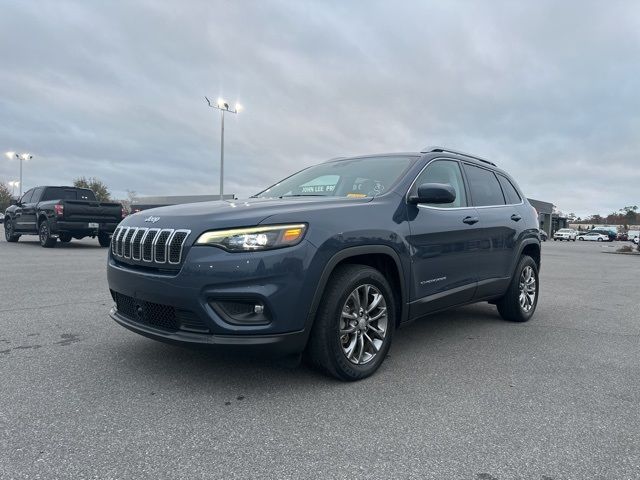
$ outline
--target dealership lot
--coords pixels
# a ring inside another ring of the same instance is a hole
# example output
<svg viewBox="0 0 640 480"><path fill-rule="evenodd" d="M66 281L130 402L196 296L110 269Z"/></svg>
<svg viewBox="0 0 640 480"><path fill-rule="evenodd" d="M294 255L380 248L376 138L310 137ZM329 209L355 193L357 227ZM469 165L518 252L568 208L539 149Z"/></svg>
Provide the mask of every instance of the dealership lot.
<svg viewBox="0 0 640 480"><path fill-rule="evenodd" d="M281 362L179 348L154 342L123 329L107 317L111 302L105 278L106 250L89 238L50 250L39 247L36 237L24 237L17 245L0 241L0 381L0 478L442 478L495 479L636 478L640 467L640 318L639 311L640 257L603 254L612 244L544 242L540 301L536 315L527 325L502 322L494 307L483 303L427 318L399 330L388 358L374 377L354 384L340 383L306 367L292 368Z"/></svg>

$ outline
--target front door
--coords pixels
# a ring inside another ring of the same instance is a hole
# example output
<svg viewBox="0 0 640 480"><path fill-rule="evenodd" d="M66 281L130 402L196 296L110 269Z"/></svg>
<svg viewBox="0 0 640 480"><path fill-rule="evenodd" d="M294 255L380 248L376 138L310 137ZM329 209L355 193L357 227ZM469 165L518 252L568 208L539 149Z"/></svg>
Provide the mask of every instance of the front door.
<svg viewBox="0 0 640 480"><path fill-rule="evenodd" d="M33 188L24 193L18 202L15 212L15 219L14 226L16 231L30 232L35 229L34 223L35 221L35 211L32 215L30 212L31 211L30 202L34 192Z"/></svg>
<svg viewBox="0 0 640 480"><path fill-rule="evenodd" d="M438 159L430 163L419 175L411 188L409 195L415 194L418 186L424 183L442 183L451 185L456 193L456 199L450 204L427 205L429 204L407 205L410 233L408 238L412 262L412 275L410 315L413 318L454 305L470 301L473 297L477 280L476 270L473 266L476 251L480 240L477 235L478 223L478 211L469 205L460 165L458 161L446 159Z"/></svg>

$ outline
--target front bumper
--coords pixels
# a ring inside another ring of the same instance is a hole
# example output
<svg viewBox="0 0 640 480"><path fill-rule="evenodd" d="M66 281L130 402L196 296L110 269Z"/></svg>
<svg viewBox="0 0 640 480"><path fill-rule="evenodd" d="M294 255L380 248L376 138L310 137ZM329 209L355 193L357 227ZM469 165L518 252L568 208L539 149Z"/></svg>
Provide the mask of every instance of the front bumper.
<svg viewBox="0 0 640 480"><path fill-rule="evenodd" d="M268 354L280 356L301 353L305 346L307 337L304 331L270 335L218 335L212 334L208 335L196 333L180 332L169 332L136 322L118 313L117 309L113 307L110 312L111 318L124 327L134 332L149 338L166 343L177 345L185 345L234 349L245 348L249 349L253 352L263 352Z"/></svg>
<svg viewBox="0 0 640 480"><path fill-rule="evenodd" d="M160 341L183 344L250 347L282 353L295 353L303 350L308 336L307 320L317 282L314 278L314 269L310 267L316 248L304 241L295 247L263 252L241 253L229 253L215 247L197 246L190 247L180 270L169 272L152 271L119 262L110 255L108 266L108 282L114 299L125 296L136 305L119 312L115 306L110 316L121 325L135 332ZM231 323L214 308L214 301L248 299L261 302L269 313L269 322L265 324L245 324ZM171 329L161 328L139 319L132 312L139 308L142 313L147 307L152 308L168 307L177 316L186 314L207 328L207 333L184 331L179 327Z"/></svg>

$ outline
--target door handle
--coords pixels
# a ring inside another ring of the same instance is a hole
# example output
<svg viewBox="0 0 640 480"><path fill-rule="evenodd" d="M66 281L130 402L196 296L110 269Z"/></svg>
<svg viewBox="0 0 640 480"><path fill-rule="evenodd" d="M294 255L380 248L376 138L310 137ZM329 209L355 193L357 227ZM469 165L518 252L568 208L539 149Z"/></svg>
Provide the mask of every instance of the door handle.
<svg viewBox="0 0 640 480"><path fill-rule="evenodd" d="M516 222L520 220L522 217L518 214L514 214L510 216L511 220L516 221Z"/></svg>
<svg viewBox="0 0 640 480"><path fill-rule="evenodd" d="M478 222L479 220L479 218L478 217L468 216L463 219L463 222L467 224L472 225Z"/></svg>

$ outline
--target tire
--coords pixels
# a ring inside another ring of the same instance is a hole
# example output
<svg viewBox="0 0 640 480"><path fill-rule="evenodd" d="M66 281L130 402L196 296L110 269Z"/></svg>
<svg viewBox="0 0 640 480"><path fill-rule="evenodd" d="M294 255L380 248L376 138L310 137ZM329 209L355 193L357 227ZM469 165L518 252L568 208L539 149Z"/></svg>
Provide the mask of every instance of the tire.
<svg viewBox="0 0 640 480"><path fill-rule="evenodd" d="M527 322L533 315L536 308L539 295L539 286L538 269L534 259L524 254L520 259L509 287L506 293L496 304L499 312L503 319L515 322ZM534 281L529 281L530 277ZM525 295L522 299L520 295ZM533 298L530 297L532 292Z"/></svg>
<svg viewBox="0 0 640 480"><path fill-rule="evenodd" d="M602 239L601 238L597 238L597 242L602 242Z"/></svg>
<svg viewBox="0 0 640 480"><path fill-rule="evenodd" d="M48 221L44 220L39 224L39 230L38 228L39 235L40 245L45 248L51 248L55 247L56 243L56 238L51 238L51 233L49 227Z"/></svg>
<svg viewBox="0 0 640 480"><path fill-rule="evenodd" d="M109 247L110 245L111 239L110 235L107 234L99 231L98 236L98 241L100 246L103 247Z"/></svg>
<svg viewBox="0 0 640 480"><path fill-rule="evenodd" d="M20 235L15 233L15 228L12 220L5 216L4 227L5 238L7 242L12 243L18 242Z"/></svg>
<svg viewBox="0 0 640 480"><path fill-rule="evenodd" d="M396 323L395 299L388 281L378 270L364 265L344 265L336 268L329 280L322 297L310 335L309 343L305 352L305 358L325 372L341 380L354 381L368 377L376 371L384 360L390 347ZM364 302L365 295L371 317L378 316L377 320L371 320L367 314Z"/></svg>
<svg viewBox="0 0 640 480"><path fill-rule="evenodd" d="M584 241L584 238L580 237L577 239L580 241Z"/></svg>
<svg viewBox="0 0 640 480"><path fill-rule="evenodd" d="M60 242L65 243L67 243L71 241L73 237L72 236L71 234L67 233L61 233L60 235L59 233L59 238Z"/></svg>

